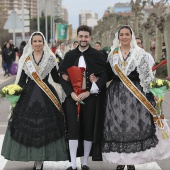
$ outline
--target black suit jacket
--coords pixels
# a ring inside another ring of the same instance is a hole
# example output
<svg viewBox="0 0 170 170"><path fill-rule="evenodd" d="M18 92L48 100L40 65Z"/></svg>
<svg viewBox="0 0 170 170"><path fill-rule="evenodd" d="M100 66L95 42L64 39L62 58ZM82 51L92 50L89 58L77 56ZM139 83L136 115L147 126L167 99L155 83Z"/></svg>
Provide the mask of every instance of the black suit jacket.
<svg viewBox="0 0 170 170"><path fill-rule="evenodd" d="M82 53L78 48L75 49L66 53L65 57L60 66L59 71L62 74L68 74L67 71L67 69L73 66L77 66L78 64L79 58L82 54L83 55L86 63L86 90L90 91L92 83L90 82L89 78L90 74L94 73L95 75L95 76L99 77L98 81L96 83L99 89L100 92L105 85L108 78L107 73L107 63L106 63L104 54L94 49L90 46L87 50ZM74 91L70 82L68 82L62 79L62 76L61 79L61 84L67 96L71 94Z"/></svg>

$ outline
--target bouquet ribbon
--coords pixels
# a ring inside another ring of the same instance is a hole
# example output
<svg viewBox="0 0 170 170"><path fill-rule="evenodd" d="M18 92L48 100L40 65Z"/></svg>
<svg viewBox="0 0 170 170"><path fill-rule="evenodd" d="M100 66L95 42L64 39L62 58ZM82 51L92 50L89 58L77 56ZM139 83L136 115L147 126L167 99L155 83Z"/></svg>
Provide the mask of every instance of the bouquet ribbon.
<svg viewBox="0 0 170 170"><path fill-rule="evenodd" d="M162 130L164 128L164 124L162 120L164 120L164 115L163 114L159 116L158 115L153 117L154 123L157 123L158 127L160 127Z"/></svg>

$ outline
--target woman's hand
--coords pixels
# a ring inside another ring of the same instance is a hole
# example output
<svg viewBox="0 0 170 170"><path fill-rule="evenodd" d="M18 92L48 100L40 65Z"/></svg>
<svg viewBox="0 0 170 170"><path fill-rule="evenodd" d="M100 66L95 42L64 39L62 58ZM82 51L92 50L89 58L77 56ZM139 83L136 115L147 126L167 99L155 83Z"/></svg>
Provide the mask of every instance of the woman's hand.
<svg viewBox="0 0 170 170"><path fill-rule="evenodd" d="M98 82L96 81L100 78L98 76L97 78L94 74L94 73L90 75L90 81L93 82Z"/></svg>
<svg viewBox="0 0 170 170"><path fill-rule="evenodd" d="M69 81L69 76L65 74L62 74L62 78L66 81Z"/></svg>
<svg viewBox="0 0 170 170"><path fill-rule="evenodd" d="M158 99L158 96L154 96L154 100L157 101L158 101L159 97Z"/></svg>

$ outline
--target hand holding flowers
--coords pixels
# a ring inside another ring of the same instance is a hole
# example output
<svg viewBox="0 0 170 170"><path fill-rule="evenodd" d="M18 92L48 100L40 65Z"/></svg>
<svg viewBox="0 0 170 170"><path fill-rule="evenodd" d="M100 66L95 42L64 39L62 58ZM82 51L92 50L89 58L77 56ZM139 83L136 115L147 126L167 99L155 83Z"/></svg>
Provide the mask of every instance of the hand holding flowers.
<svg viewBox="0 0 170 170"><path fill-rule="evenodd" d="M158 98L161 98L165 96L166 91L170 89L170 82L167 80L157 79L153 81L150 85L150 90L154 96L158 96Z"/></svg>
<svg viewBox="0 0 170 170"><path fill-rule="evenodd" d="M22 89L19 85L15 84L11 84L13 85L9 85L5 87L4 86L0 92L1 96L1 97L5 97L12 105L13 109L16 105L16 104L20 97L21 91L22 93Z"/></svg>
<svg viewBox="0 0 170 170"><path fill-rule="evenodd" d="M155 123L157 123L157 124L160 129L164 129L164 116L162 107L162 103L164 99L164 97L166 93L170 88L170 82L167 80L157 79L153 81L150 85L150 90L154 96L156 100L155 99L155 103L156 101L155 114L157 116L153 117ZM164 139L170 137L165 131L162 131L162 135Z"/></svg>

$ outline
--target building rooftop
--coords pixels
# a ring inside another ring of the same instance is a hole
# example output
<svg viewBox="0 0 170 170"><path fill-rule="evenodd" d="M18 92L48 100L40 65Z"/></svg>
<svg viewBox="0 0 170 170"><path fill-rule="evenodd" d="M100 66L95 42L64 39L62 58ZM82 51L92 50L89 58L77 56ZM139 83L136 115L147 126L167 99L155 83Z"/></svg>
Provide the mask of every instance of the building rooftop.
<svg viewBox="0 0 170 170"><path fill-rule="evenodd" d="M114 8L121 7L131 7L131 4L129 3L116 3L114 6Z"/></svg>

